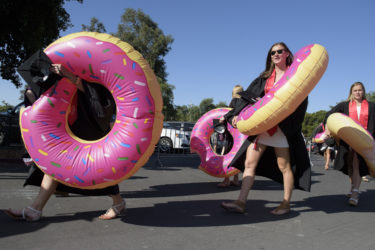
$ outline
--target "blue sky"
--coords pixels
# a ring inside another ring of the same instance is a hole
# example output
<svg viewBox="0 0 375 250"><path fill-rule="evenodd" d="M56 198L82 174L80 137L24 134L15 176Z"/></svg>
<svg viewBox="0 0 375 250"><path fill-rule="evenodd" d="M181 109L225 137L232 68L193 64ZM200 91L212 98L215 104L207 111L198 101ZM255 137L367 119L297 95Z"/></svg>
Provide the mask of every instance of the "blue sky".
<svg viewBox="0 0 375 250"><path fill-rule="evenodd" d="M83 4L67 1L65 7L71 16L71 20L74 26L61 34L61 36L81 31L81 24L88 25L92 17L98 18L105 26L108 33L115 33L121 17L126 8L141 9L155 21L166 35L171 35L174 39L171 50L165 58L169 83L175 86L173 102L177 105L199 104L203 98L213 98L215 104L221 101L230 102L232 86L239 84L245 87L264 70L267 51L272 44L283 40L294 53L306 45L316 43L323 45L327 49L330 59L327 70L320 81L310 94L308 112L315 112L319 110L327 110L336 103L347 98L350 85L356 81L363 81L367 91L375 91L375 81L371 78L375 57L375 34L374 30L375 20L375 0L316 0L312 1L296 0L277 1L273 0L191 0L187 1L179 0L84 0ZM1 88L0 99L14 105L18 103L19 91L8 81L0 79Z"/></svg>

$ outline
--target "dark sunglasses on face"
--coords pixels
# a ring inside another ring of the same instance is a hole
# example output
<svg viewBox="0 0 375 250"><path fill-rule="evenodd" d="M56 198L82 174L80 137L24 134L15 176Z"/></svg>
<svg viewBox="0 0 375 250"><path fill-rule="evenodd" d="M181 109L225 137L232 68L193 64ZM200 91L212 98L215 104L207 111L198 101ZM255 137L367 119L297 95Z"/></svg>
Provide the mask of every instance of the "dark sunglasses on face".
<svg viewBox="0 0 375 250"><path fill-rule="evenodd" d="M280 55L281 54L284 52L284 49L278 49L280 50L272 51L271 52L271 56L274 56L276 53Z"/></svg>

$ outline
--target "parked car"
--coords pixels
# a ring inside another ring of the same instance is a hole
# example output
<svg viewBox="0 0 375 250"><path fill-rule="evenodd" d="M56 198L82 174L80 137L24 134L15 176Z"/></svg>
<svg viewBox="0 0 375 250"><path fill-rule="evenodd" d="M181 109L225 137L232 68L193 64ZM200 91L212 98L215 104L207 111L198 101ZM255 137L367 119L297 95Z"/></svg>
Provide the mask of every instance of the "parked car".
<svg viewBox="0 0 375 250"><path fill-rule="evenodd" d="M177 122L171 121L173 122L164 122L162 131L159 142L159 150L162 152L171 152L176 149L190 149L190 140L191 132L194 126L194 123L188 122Z"/></svg>
<svg viewBox="0 0 375 250"><path fill-rule="evenodd" d="M3 112L0 112L0 146L22 145L23 144L20 130L19 121L19 115L20 109L24 106L23 102L15 106L15 107Z"/></svg>

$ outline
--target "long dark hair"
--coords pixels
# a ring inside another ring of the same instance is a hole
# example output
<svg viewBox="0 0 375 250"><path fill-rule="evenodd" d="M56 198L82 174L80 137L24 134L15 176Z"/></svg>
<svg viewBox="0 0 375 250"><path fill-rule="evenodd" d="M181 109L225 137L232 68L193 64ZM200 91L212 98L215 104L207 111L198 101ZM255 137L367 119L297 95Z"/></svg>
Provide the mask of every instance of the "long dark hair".
<svg viewBox="0 0 375 250"><path fill-rule="evenodd" d="M266 67L264 71L260 74L260 77L264 78L268 78L272 73L275 67L275 64L272 62L271 55L272 48L277 45L280 45L284 47L285 51L289 53L289 55L286 60L286 65L289 66L292 64L293 60L293 54L284 42L277 42L271 46L268 52L266 62Z"/></svg>

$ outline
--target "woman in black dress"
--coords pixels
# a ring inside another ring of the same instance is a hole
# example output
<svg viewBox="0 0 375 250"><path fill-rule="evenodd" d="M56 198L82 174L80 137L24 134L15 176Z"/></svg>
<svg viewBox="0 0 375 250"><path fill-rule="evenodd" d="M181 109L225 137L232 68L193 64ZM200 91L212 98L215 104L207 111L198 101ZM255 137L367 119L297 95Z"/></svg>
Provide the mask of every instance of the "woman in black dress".
<svg viewBox="0 0 375 250"><path fill-rule="evenodd" d="M111 95L103 86L95 83L89 83L81 79L73 74L64 67L59 64L52 64L50 71L63 77L67 77L77 88L77 117L73 124L70 126L73 133L82 139L87 140L94 140L105 136L111 128L110 122L115 111L115 105ZM125 212L126 205L125 201L120 194L118 185L111 186L106 188L90 190L75 188L64 185L56 181L49 176L44 174L34 163L30 169L28 178L26 180L24 185L35 185L41 187L38 195L31 205L22 209L9 209L4 212L10 216L17 219L24 219L30 221L36 221L40 219L42 214L42 210L52 194L56 191L86 195L107 195L111 196L113 203L112 207L107 210L103 215L99 216L99 219L113 219Z"/></svg>
<svg viewBox="0 0 375 250"><path fill-rule="evenodd" d="M347 101L341 102L331 109L326 115L324 122L325 124L330 114L337 112L348 115L354 120L359 122L361 126L368 130L373 137L375 137L375 103L366 100L366 94L364 85L360 82L356 82L351 85ZM347 195L349 198L348 203L352 206L357 206L359 201L359 190L362 178L369 174L369 170L364 159L347 144L343 140L339 140L338 150L334 164L334 169L339 170L349 176L349 180L351 184L351 190ZM330 134L328 129L324 130L329 137Z"/></svg>
<svg viewBox="0 0 375 250"><path fill-rule="evenodd" d="M290 210L289 202L291 198L293 187L308 191L310 190L311 182L311 170L310 163L303 136L301 132L302 128L302 124L307 107L307 97L296 109L295 111L276 126L268 131L256 136L250 136L244 143L234 158L230 165L242 170L243 174L241 190L237 200L230 202L222 202L221 206L225 209L233 212L244 213L248 194L254 182L255 175L261 175L272 179L284 185L284 193L283 200L279 206L270 212L277 215L287 214ZM256 78L244 92L239 94L243 97L236 107L224 116L235 128L237 123L237 116L243 108L265 95L272 87L284 74L293 61L293 56L286 44L282 42L273 44L268 52L265 71L257 78Z"/></svg>

